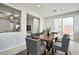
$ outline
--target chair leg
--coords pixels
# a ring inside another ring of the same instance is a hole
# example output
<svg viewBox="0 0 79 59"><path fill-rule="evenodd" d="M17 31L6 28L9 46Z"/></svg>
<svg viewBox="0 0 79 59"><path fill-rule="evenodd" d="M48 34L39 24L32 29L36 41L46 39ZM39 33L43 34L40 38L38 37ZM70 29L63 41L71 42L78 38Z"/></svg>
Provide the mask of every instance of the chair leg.
<svg viewBox="0 0 79 59"><path fill-rule="evenodd" d="M54 49L52 47L52 55L54 55Z"/></svg>
<svg viewBox="0 0 79 59"><path fill-rule="evenodd" d="M29 55L29 51L27 51L27 55Z"/></svg>
<svg viewBox="0 0 79 59"><path fill-rule="evenodd" d="M55 48L55 53L57 51Z"/></svg>
<svg viewBox="0 0 79 59"><path fill-rule="evenodd" d="M44 51L44 55L46 55L46 51Z"/></svg>
<svg viewBox="0 0 79 59"><path fill-rule="evenodd" d="M68 55L67 51L65 54L66 55Z"/></svg>

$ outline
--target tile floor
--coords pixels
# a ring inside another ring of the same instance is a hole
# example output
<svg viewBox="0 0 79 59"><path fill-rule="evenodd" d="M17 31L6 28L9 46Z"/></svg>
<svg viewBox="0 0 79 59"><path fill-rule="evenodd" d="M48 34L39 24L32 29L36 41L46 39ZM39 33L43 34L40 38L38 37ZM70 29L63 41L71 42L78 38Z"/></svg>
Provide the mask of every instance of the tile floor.
<svg viewBox="0 0 79 59"><path fill-rule="evenodd" d="M69 47L69 51L70 55L79 55L79 43L74 41L70 41Z"/></svg>

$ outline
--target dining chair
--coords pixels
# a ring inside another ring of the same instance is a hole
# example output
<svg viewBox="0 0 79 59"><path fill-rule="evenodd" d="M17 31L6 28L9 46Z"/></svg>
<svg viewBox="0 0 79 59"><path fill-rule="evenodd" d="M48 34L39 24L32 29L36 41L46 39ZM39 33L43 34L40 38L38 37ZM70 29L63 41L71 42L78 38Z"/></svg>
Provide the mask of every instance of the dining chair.
<svg viewBox="0 0 79 59"><path fill-rule="evenodd" d="M62 38L60 38L56 37L55 40L57 42L61 42L62 44ZM65 34L64 33L63 38L70 38L69 34Z"/></svg>
<svg viewBox="0 0 79 59"><path fill-rule="evenodd" d="M26 40L27 52L27 56L30 52L31 55L38 55L45 54L45 47L41 45L41 43L39 39L32 39L31 37L27 37Z"/></svg>
<svg viewBox="0 0 79 59"><path fill-rule="evenodd" d="M63 37L62 39L62 43L58 42L55 42L52 46L52 54L54 54L54 48L56 52L57 49L58 50L62 51L63 53L64 51L66 56L68 53L68 49L70 38L66 37Z"/></svg>
<svg viewBox="0 0 79 59"><path fill-rule="evenodd" d="M31 33L31 37L33 38L35 36L40 36L40 33Z"/></svg>

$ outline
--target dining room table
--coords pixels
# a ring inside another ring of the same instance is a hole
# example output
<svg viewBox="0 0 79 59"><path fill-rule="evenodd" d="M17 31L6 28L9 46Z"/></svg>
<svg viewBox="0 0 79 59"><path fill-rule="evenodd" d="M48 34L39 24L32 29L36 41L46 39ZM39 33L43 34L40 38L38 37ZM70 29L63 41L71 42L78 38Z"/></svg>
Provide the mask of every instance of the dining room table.
<svg viewBox="0 0 79 59"><path fill-rule="evenodd" d="M38 36L33 36L33 38L42 40L43 41L44 41L51 43L49 42L54 41L54 37L53 34L48 35L50 36L46 35L43 34Z"/></svg>
<svg viewBox="0 0 79 59"><path fill-rule="evenodd" d="M33 38L41 40L41 43L44 42L46 43L46 48L49 52L50 50L51 49L53 44L55 41L54 35L52 34L48 35L50 36L42 34L38 36L33 36Z"/></svg>

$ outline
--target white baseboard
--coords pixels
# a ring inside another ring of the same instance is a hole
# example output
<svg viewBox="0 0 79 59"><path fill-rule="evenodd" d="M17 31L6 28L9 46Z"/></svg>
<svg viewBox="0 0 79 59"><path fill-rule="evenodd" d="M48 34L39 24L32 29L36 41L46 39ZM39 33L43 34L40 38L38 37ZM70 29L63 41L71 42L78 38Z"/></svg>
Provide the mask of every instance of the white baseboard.
<svg viewBox="0 0 79 59"><path fill-rule="evenodd" d="M23 43L21 44L20 44L16 46L2 50L0 51L0 55L15 55L17 53L26 49L26 45Z"/></svg>

